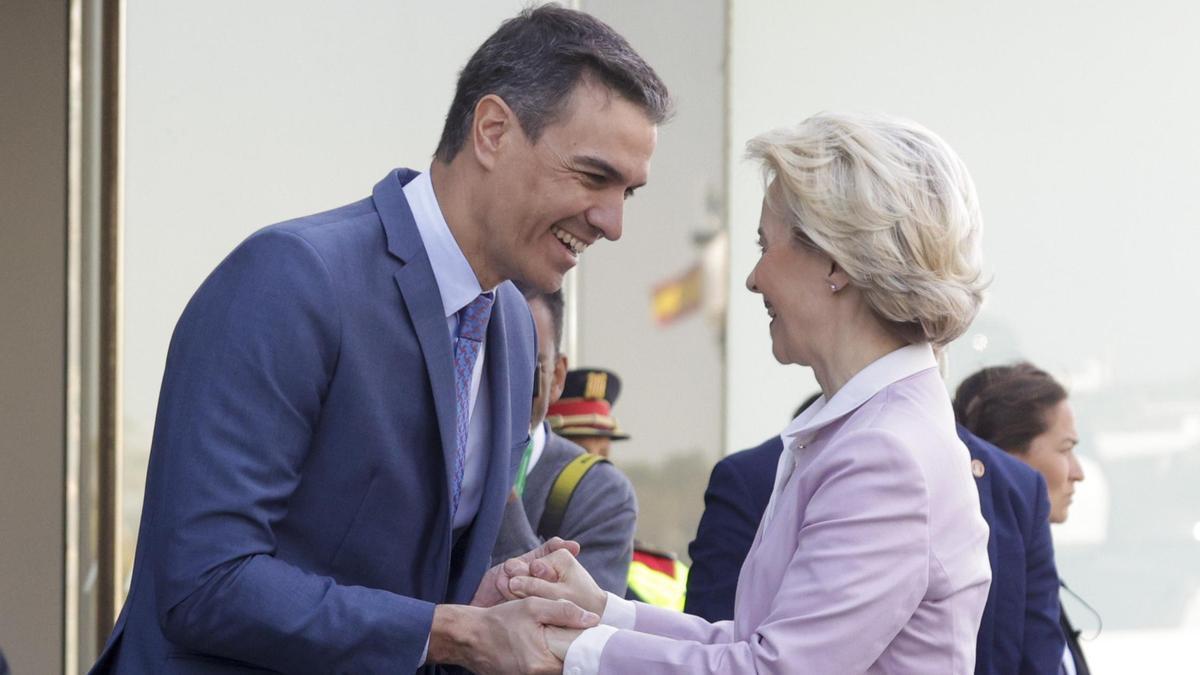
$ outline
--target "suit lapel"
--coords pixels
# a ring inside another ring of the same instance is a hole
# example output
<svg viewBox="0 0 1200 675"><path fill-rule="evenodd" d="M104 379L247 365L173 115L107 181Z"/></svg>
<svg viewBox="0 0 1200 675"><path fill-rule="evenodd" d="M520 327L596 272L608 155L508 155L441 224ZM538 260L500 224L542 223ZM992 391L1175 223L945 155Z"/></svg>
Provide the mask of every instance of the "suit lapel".
<svg viewBox="0 0 1200 675"><path fill-rule="evenodd" d="M491 432L489 460L485 495L492 494L493 487L506 495L514 476L516 467L511 464L511 408L510 393L511 379L508 360L509 349L506 323L509 319L504 311L505 305L500 299L501 290L497 288L497 301L488 327L485 363L487 367L491 406Z"/></svg>
<svg viewBox="0 0 1200 675"><path fill-rule="evenodd" d="M401 261L402 266L394 276L404 305L411 319L422 353L431 387L444 460L446 481L446 495L451 493L451 472L454 465L456 408L452 348L441 296L426 252L402 189L417 174L404 168L390 173L374 187L373 199L384 227L389 252ZM445 508L449 512L451 501L447 498Z"/></svg>
<svg viewBox="0 0 1200 675"><path fill-rule="evenodd" d="M979 462L984 469L981 475L974 477L980 502L981 514L987 514L986 520L989 524L988 550L989 560L996 561L999 554L995 518L989 516L995 512L992 490L991 475L986 464L984 453L977 450L973 443L964 442L969 452L974 470L975 462ZM1002 580L994 577L987 602L992 605L992 609L983 613L977 636L978 644L993 646L995 642L995 621L997 600L1002 594L996 592Z"/></svg>
<svg viewBox="0 0 1200 675"><path fill-rule="evenodd" d="M433 280L427 258L417 263L410 263L394 275L402 297L409 311L422 352L432 391L437 422L444 457L447 494L451 492L451 470L454 465L456 408L453 362L448 329L437 287ZM447 499L446 508L450 509L450 503Z"/></svg>

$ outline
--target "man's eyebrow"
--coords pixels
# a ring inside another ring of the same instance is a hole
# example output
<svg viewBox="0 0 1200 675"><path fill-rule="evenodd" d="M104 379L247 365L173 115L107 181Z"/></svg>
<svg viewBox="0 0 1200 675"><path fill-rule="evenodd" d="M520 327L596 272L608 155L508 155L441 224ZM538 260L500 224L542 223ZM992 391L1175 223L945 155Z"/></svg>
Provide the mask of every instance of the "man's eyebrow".
<svg viewBox="0 0 1200 675"><path fill-rule="evenodd" d="M620 184L625 184L629 181L622 173L608 162L598 157L587 155L575 156L575 163L583 165L604 175L609 179ZM632 189L640 188L645 183L633 186L628 186Z"/></svg>

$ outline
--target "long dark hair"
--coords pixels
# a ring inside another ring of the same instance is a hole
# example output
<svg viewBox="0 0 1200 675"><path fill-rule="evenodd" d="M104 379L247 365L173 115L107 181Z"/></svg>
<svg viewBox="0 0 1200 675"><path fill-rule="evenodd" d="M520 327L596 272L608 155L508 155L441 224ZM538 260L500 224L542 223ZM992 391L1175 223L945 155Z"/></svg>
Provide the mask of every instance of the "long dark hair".
<svg viewBox="0 0 1200 675"><path fill-rule="evenodd" d="M963 380L955 393L953 408L956 420L975 435L1008 452L1020 454L1028 451L1032 439L1048 430L1048 414L1053 407L1067 398L1067 390L1048 373L1027 362L1020 362L1010 365L984 368Z"/></svg>

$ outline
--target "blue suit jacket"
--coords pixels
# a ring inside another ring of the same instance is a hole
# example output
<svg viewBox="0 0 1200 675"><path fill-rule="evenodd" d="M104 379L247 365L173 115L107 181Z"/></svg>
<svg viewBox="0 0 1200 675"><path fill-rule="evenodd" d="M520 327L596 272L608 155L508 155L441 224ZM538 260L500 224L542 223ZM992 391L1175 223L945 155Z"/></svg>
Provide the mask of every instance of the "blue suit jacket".
<svg viewBox="0 0 1200 675"><path fill-rule="evenodd" d="M959 427L958 432L974 459L981 461L985 472L977 479L982 513L990 528L988 549L992 572L992 583L977 639L976 673L1057 673L1065 641L1058 623L1058 583L1049 528L1049 502L1044 480L1035 470ZM731 454L715 465L705 496L706 505L695 539L688 548L693 563L689 576L685 611L712 621L732 619L737 579L772 491L782 440L776 435L755 448Z"/></svg>
<svg viewBox="0 0 1200 675"><path fill-rule="evenodd" d="M398 169L377 184L371 197L335 210L265 228L248 239L224 260L196 292L179 320L169 348L150 458L144 506L130 594L96 670L129 673L242 672L259 668L289 672L412 672L419 666L436 603L469 601L489 563L507 493L527 436L535 358L532 320L521 294L509 282L500 286L487 334L486 366L492 401L490 456L479 512L471 528L454 543L448 495L455 440L455 401L451 343L436 281L401 187L416 174Z"/></svg>
<svg viewBox="0 0 1200 675"><path fill-rule="evenodd" d="M705 495L705 507L695 539L688 548L692 564L688 577L685 611L713 622L732 619L734 615L734 599L741 566L749 551L772 492L777 465L783 446L780 436L774 436L756 447L734 453L718 462L713 468Z"/></svg>
<svg viewBox="0 0 1200 675"><path fill-rule="evenodd" d="M1049 525L1050 506L1045 481L1037 471L959 426L959 437L967 446L973 459L982 464L983 475L976 478L982 510L991 530L988 545L993 578L977 639L976 673L1059 673L1065 641L1059 623L1058 580Z"/></svg>

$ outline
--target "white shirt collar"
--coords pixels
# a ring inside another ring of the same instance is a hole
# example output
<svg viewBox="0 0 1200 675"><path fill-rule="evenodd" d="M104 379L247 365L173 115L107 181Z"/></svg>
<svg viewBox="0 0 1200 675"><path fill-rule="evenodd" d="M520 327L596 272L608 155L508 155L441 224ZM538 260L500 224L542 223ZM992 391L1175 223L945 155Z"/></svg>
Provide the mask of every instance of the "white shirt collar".
<svg viewBox="0 0 1200 675"><path fill-rule="evenodd" d="M792 421L781 435L785 447L795 452L807 445L820 429L852 412L887 386L924 370L938 366L931 346L927 342L905 346L883 356L868 365L856 374L828 401L823 395Z"/></svg>
<svg viewBox="0 0 1200 675"><path fill-rule="evenodd" d="M414 178L402 188L415 221L437 283L446 318L453 316L483 292L474 272L450 230L435 196L429 171Z"/></svg>
<svg viewBox="0 0 1200 675"><path fill-rule="evenodd" d="M543 422L535 427L531 433L531 440L533 445L530 457L526 467L526 476L530 473L536 465L544 451L547 440L547 423Z"/></svg>

